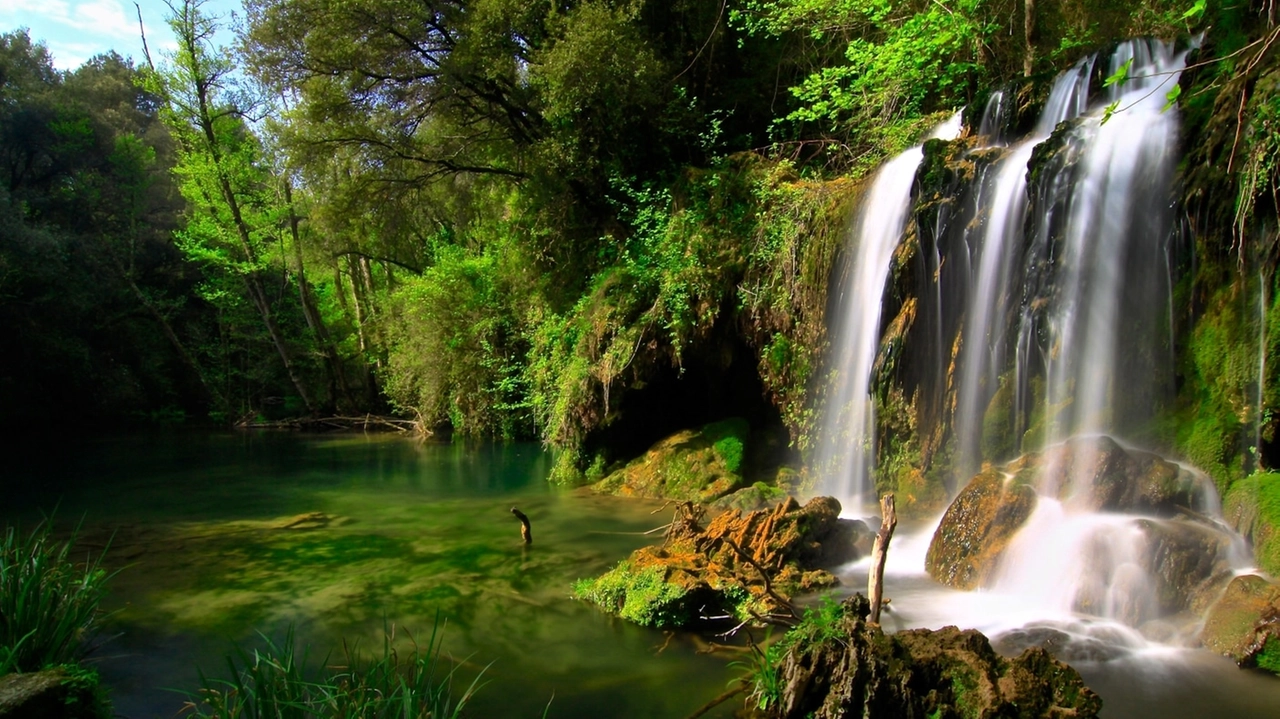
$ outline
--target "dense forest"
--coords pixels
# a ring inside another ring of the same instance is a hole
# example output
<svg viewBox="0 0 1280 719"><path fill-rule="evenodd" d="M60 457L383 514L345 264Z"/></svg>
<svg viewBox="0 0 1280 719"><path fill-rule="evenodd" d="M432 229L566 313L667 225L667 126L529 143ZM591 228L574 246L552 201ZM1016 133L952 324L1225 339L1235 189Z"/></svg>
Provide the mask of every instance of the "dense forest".
<svg viewBox="0 0 1280 719"><path fill-rule="evenodd" d="M414 420L425 430L456 435L538 439L558 450L557 477L593 476L677 429L740 415L776 450L802 459L814 446L815 417L831 370L823 365L828 298L861 182L883 160L955 111L977 112L995 88L1015 88L1021 114L1032 117L1050 79L1085 53L1126 37L1199 38L1190 68L1168 103L1184 115L1183 224L1195 239L1197 264L1179 296L1196 314L1180 350L1179 404L1167 416L1202 415L1167 432L1169 442L1224 480L1266 463L1273 445L1280 381L1256 405L1258 320L1237 310L1274 292L1279 139L1273 4L1146 0L1124 5L1087 0L1038 5L1030 0L806 0L514 2L510 0L247 0L242 18L212 16L195 0L173 1L168 16L176 50L138 59L105 54L68 73L55 70L45 47L21 28L0 36L0 329L9 342L0 357L0 417L12 429L74 418L76 425L229 424L294 417L383 413ZM894 471L934 472L933 454L910 442L882 442ZM885 413L888 434L924 431L914 410ZM217 46L217 30L231 24L236 45ZM1251 437L1254 416L1263 417L1260 442Z"/></svg>

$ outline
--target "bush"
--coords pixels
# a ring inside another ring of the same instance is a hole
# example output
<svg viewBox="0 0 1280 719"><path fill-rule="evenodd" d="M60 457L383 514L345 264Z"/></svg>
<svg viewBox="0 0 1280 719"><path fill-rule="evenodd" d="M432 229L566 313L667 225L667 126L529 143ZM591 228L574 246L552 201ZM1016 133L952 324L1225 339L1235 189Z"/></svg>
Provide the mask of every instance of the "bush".
<svg viewBox="0 0 1280 719"><path fill-rule="evenodd" d="M43 521L28 535L23 536L15 526L6 527L0 539L0 675L10 672L30 672L61 664L75 664L86 654L89 642L95 634L101 614L99 606L109 574L101 567L102 555L88 557L82 565L69 559L74 536L62 543L51 538L49 524Z"/></svg>

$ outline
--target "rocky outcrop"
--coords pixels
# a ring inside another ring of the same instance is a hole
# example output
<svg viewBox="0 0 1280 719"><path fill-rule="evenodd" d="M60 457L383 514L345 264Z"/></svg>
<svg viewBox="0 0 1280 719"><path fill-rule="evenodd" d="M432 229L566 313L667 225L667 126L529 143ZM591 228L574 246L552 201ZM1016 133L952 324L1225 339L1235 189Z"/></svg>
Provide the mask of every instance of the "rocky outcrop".
<svg viewBox="0 0 1280 719"><path fill-rule="evenodd" d="M1125 449L1108 436L1075 437L1038 453L1028 454L1009 465L1009 471L1022 476L1034 475L1034 483L1045 494L1063 499L1074 498L1092 510L1153 514L1159 516L1173 516L1183 509L1193 509L1201 503L1205 486L1191 473L1153 453Z"/></svg>
<svg viewBox="0 0 1280 719"><path fill-rule="evenodd" d="M100 719L111 715L109 708L99 693L96 673L78 670L76 677L61 667L37 672L10 674L0 677L0 719Z"/></svg>
<svg viewBox="0 0 1280 719"><path fill-rule="evenodd" d="M1241 666L1258 666L1280 674L1280 586L1256 575L1243 575L1232 580L1221 597L1212 606L1206 618L1200 639L1205 647L1230 657Z"/></svg>
<svg viewBox="0 0 1280 719"><path fill-rule="evenodd" d="M1017 477L1008 475L997 470L987 470L973 478L952 503L935 533L926 556L926 570L939 582L956 588L968 590L978 588L994 572L1001 553L1034 510L1037 501L1035 491Z"/></svg>
<svg viewBox="0 0 1280 719"><path fill-rule="evenodd" d="M789 611L789 599L796 594L835 585L838 580L826 569L857 558L870 544L871 532L861 521L839 519L840 504L832 498L818 497L801 506L791 497L773 508L746 513L731 510L718 515L703 528L704 512L691 502L681 506L663 545L641 548L605 575L576 584L575 594L625 618L647 626L684 626L712 617L732 616L738 620L749 620L780 611Z"/></svg>
<svg viewBox="0 0 1280 719"><path fill-rule="evenodd" d="M783 640L786 652L777 670L782 692L771 712L778 717L822 719L851 716L874 717L919 717L959 716L976 718L1095 717L1101 708L1101 699L1084 685L1078 673L1037 647L1010 661L995 653L986 637L976 631L947 627L937 631L917 629L886 636L879 627L865 623L869 607L866 599L857 595L841 605L839 613L831 617L826 611L812 614Z"/></svg>
<svg viewBox="0 0 1280 719"><path fill-rule="evenodd" d="M661 440L640 457L593 485L594 490L614 495L672 499L682 501L711 502L737 489L743 481L739 473L749 428L744 419L730 419L708 425L699 430L684 430Z"/></svg>
<svg viewBox="0 0 1280 719"><path fill-rule="evenodd" d="M1077 437L1038 453L1027 454L1000 469L988 468L973 478L948 509L931 542L925 568L937 581L961 589L976 589L992 577L1007 546L1035 509L1038 495L1058 499L1079 511L1134 512L1164 519L1135 521L1148 540L1150 550L1144 567L1157 579L1157 603L1162 610L1172 612L1189 608L1195 599L1225 582L1227 537L1193 510L1203 502L1207 487L1198 476L1152 453L1125 449L1108 436ZM1087 596L1080 598L1085 612L1091 599Z"/></svg>

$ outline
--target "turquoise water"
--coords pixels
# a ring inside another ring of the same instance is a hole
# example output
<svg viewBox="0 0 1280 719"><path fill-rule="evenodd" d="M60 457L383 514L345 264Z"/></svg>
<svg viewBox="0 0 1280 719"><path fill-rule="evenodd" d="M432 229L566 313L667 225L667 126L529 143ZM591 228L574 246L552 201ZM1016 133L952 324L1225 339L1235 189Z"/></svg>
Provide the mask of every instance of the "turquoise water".
<svg viewBox="0 0 1280 719"><path fill-rule="evenodd" d="M722 653L700 654L705 638L646 630L615 620L569 596L573 580L599 574L636 548L656 539L640 534L670 520L659 504L554 489L545 480L552 458L535 444L440 444L386 435L321 436L272 433L198 434L179 433L45 444L24 442L9 450L0 519L28 524L55 507L59 524L82 522L82 545L109 548L108 564L119 572L110 585L108 638L94 656L111 687L118 714L130 717L172 717L198 684L198 671L225 676L223 657L237 647L261 646L261 634L278 639L292 626L315 662L340 654L342 641L378 648L389 628L402 643L413 637L424 643L439 615L445 626L445 651L459 662L458 693L482 668L485 685L472 705L471 716L539 717L550 702L548 716L684 717L720 693L737 672ZM510 507L516 504L531 518L535 542L525 548Z"/></svg>

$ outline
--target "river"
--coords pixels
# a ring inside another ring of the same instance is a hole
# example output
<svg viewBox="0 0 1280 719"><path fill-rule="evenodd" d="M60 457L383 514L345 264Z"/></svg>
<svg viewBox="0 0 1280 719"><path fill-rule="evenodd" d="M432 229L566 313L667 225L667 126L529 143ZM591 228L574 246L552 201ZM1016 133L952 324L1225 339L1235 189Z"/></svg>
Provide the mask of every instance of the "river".
<svg viewBox="0 0 1280 719"><path fill-rule="evenodd" d="M669 520L660 503L560 490L544 481L552 458L537 445L422 442L391 435L210 434L181 432L47 443L25 441L9 447L0 519L30 525L55 507L59 525L81 523L82 545L111 545L107 562L116 571L105 608L113 612L93 658L111 688L117 714L134 719L171 718L199 685L199 672L224 678L226 654L263 645L260 633L278 641L291 625L314 661L340 655L342 639L376 649L389 626L403 642L407 632L424 643L440 613L447 653L461 663L455 692L484 670L470 716L503 717L685 717L719 693L741 672L724 653L702 654L707 638L638 628L569 597L573 580L599 574L637 547L657 539L641 534ZM1134 644L1113 627L1092 626L1073 663L1104 700L1104 718L1273 717L1280 706L1280 681L1201 650ZM941 587L922 573L927 526L902 529L889 554L886 628L972 626L995 634L1021 621L1003 598L988 592L960 593ZM841 570L844 594L865 587L865 563ZM511 505L530 515L535 542L525 549ZM285 528L300 515L324 512L325 521ZM1057 626L1073 630L1072 617L1059 617ZM733 700L712 716L732 716Z"/></svg>
<svg viewBox="0 0 1280 719"><path fill-rule="evenodd" d="M462 664L453 688L459 694L484 669L470 716L537 717L568 717L685 717L721 692L740 671L727 666L735 657L698 654L699 637L640 629L569 597L573 580L600 574L634 549L655 539L640 533L670 521L660 504L555 489L545 481L551 457L535 444L476 444L425 442L388 435L302 435L282 433L170 433L48 443L24 441L9 449L0 519L30 525L55 507L59 526L82 522L82 545L109 546L108 565L116 571L105 607L112 613L93 659L110 687L117 714L136 719L173 716L199 685L199 672L226 678L225 657L236 649L262 646L260 633L279 642L291 625L314 661L340 655L342 640L377 649L390 626L402 642L410 634L425 644L439 612L447 653ZM534 544L524 548L512 504L532 518ZM327 514L325 521L283 528L301 514Z"/></svg>

